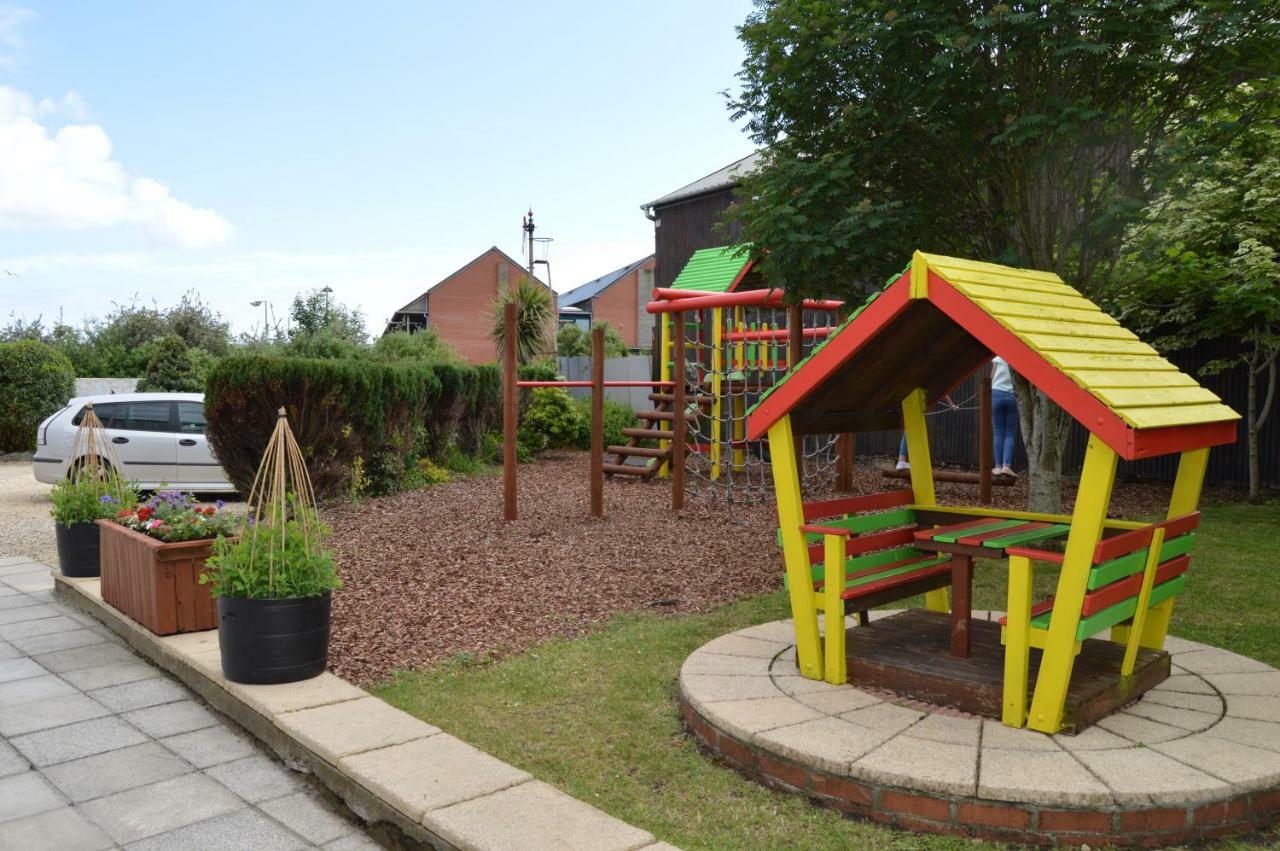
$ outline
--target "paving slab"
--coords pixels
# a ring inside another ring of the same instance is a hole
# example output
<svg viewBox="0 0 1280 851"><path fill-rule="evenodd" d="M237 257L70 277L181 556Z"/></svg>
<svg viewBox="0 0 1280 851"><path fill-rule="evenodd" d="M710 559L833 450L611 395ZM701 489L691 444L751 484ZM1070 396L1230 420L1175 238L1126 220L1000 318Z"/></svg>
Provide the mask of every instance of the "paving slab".
<svg viewBox="0 0 1280 851"><path fill-rule="evenodd" d="M1151 748L1129 748L1131 749L1102 751L1096 750L1075 752L1074 757L1110 788L1117 802L1167 804L1223 797L1231 790L1229 784L1167 756Z"/></svg>
<svg viewBox="0 0 1280 851"><path fill-rule="evenodd" d="M227 689L238 698L265 715L272 716L288 712L368 697L368 693L328 672L303 682L277 685L247 685L228 682Z"/></svg>
<svg viewBox="0 0 1280 851"><path fill-rule="evenodd" d="M217 716L200 703L190 699L184 699L179 701L126 712L122 716L131 724L154 738L163 738L215 726L222 723Z"/></svg>
<svg viewBox="0 0 1280 851"><path fill-rule="evenodd" d="M127 649L117 644L106 642L36 655L32 659L49 671L60 674L81 669L97 667L116 662L136 661L136 657Z"/></svg>
<svg viewBox="0 0 1280 851"><path fill-rule="evenodd" d="M189 763L154 742L145 743L50 766L43 773L68 799L75 803L91 800L190 773L195 770Z"/></svg>
<svg viewBox="0 0 1280 851"><path fill-rule="evenodd" d="M0 851L94 851L103 851L114 847L115 843L102 829L88 820L73 808L65 806L58 809L4 823L0 831Z"/></svg>
<svg viewBox="0 0 1280 851"><path fill-rule="evenodd" d="M116 713L122 713L133 710L181 700L189 694L188 690L178 682L167 678L151 678L133 682L103 687L89 692L90 696Z"/></svg>
<svg viewBox="0 0 1280 851"><path fill-rule="evenodd" d="M225 763L205 769L205 773L250 803L257 803L300 791L305 785L299 774L290 770L276 760L261 754L255 754Z"/></svg>
<svg viewBox="0 0 1280 851"><path fill-rule="evenodd" d="M802 704L827 715L837 715L875 705L884 701L883 697L871 694L850 686L843 686L824 691L798 694L793 698Z"/></svg>
<svg viewBox="0 0 1280 851"><path fill-rule="evenodd" d="M882 745L856 761L852 770L858 776L882 783L944 794L975 795L977 776L977 746L946 743L917 738L904 734L894 736Z"/></svg>
<svg viewBox="0 0 1280 851"><path fill-rule="evenodd" d="M752 737L752 741L773 753L807 764L812 764L836 774L848 774L850 764L884 743L893 734L849 723L838 718L828 717L761 732Z"/></svg>
<svg viewBox="0 0 1280 851"><path fill-rule="evenodd" d="M1212 736L1193 736L1150 746L1155 750L1214 777L1227 781L1244 789L1268 788L1280 784L1280 753Z"/></svg>
<svg viewBox="0 0 1280 851"><path fill-rule="evenodd" d="M200 774L190 774L121 792L82 804L80 810L98 824L118 843L127 844L239 809L243 806L239 799L212 779Z"/></svg>
<svg viewBox="0 0 1280 851"><path fill-rule="evenodd" d="M178 849L251 849L255 851L288 851L312 847L306 840L262 813L251 809L242 809L237 811L173 830L129 845L129 851L172 851Z"/></svg>
<svg viewBox="0 0 1280 851"><path fill-rule="evenodd" d="M1010 727L995 719L983 718L981 740L983 751L990 749L1002 749L1057 752L1061 749L1054 737L1046 736L1031 730ZM1122 739L1122 745L1128 745Z"/></svg>
<svg viewBox="0 0 1280 851"><path fill-rule="evenodd" d="M161 670L147 663L137 659L105 664L96 667L65 671L60 675L64 680L81 690L85 691L166 676Z"/></svg>
<svg viewBox="0 0 1280 851"><path fill-rule="evenodd" d="M1280 697L1265 695L1236 695L1231 698L1230 705L1225 714L1234 717L1280 723Z"/></svg>
<svg viewBox="0 0 1280 851"><path fill-rule="evenodd" d="M716 708L717 717L723 731L744 741L750 740L753 734L763 731L827 717L828 716L789 697L779 696L767 698L720 702Z"/></svg>
<svg viewBox="0 0 1280 851"><path fill-rule="evenodd" d="M708 653L696 653L687 658L681 669L682 674L753 675L768 675L772 659L768 657L737 656Z"/></svg>
<svg viewBox="0 0 1280 851"><path fill-rule="evenodd" d="M146 736L121 719L114 717L103 717L12 738L9 742L34 765L42 767L139 744L146 741Z"/></svg>
<svg viewBox="0 0 1280 851"><path fill-rule="evenodd" d="M80 627L67 631L21 638L6 639L15 647L32 656L77 648L102 643L108 640L102 634L90 628Z"/></svg>
<svg viewBox="0 0 1280 851"><path fill-rule="evenodd" d="M0 609L0 624L7 625L37 621L64 616L62 609L54 604L42 604L32 601L29 605Z"/></svg>
<svg viewBox="0 0 1280 851"><path fill-rule="evenodd" d="M713 640L700 648L700 652L725 655L735 655L771 659L784 650L791 641L784 642L764 640L731 634Z"/></svg>
<svg viewBox="0 0 1280 851"><path fill-rule="evenodd" d="M0 708L15 706L61 696L77 694L77 690L72 685L53 675L45 675L7 682L0 684Z"/></svg>
<svg viewBox="0 0 1280 851"><path fill-rule="evenodd" d="M337 764L342 757L439 734L439 728L430 725L373 697L367 697L354 701L348 701L285 713L275 718L277 726L294 736L333 764Z"/></svg>
<svg viewBox="0 0 1280 851"><path fill-rule="evenodd" d="M983 798L1063 806L1079 806L1084 803L1105 806L1112 804L1112 794L1106 785L1071 754L1060 750L1054 752L1025 749L1006 749L983 747L978 782L978 795Z"/></svg>
<svg viewBox="0 0 1280 851"><path fill-rule="evenodd" d="M496 793L428 813L423 822L453 845L485 851L525 851L532 848L555 848L564 851L630 851L653 843L654 837L647 832L631 826L563 793L544 783L531 781Z"/></svg>
<svg viewBox="0 0 1280 851"><path fill-rule="evenodd" d="M421 820L426 812L474 798L481 797L532 779L528 773L513 767L447 734L441 734L344 758L339 766L360 783L373 790L414 820Z"/></svg>
<svg viewBox="0 0 1280 851"><path fill-rule="evenodd" d="M110 715L110 710L86 695L77 693L48 698L34 702L0 708L0 735L11 737Z"/></svg>
<svg viewBox="0 0 1280 851"><path fill-rule="evenodd" d="M30 765L28 761L0 737L0 777L4 777L30 770Z"/></svg>
<svg viewBox="0 0 1280 851"><path fill-rule="evenodd" d="M882 703L845 713L841 717L856 724L889 733L895 734L908 729L925 717L925 713L917 709L898 705L889 702Z"/></svg>
<svg viewBox="0 0 1280 851"><path fill-rule="evenodd" d="M720 701L731 701L775 697L781 696L782 692L769 676L727 676L692 674L681 678L681 684L686 695L695 705Z"/></svg>
<svg viewBox="0 0 1280 851"><path fill-rule="evenodd" d="M45 675L50 672L30 658L19 658L0 661L0 683L5 683L17 680Z"/></svg>
<svg viewBox="0 0 1280 851"><path fill-rule="evenodd" d="M0 779L0 822L32 815L65 806L65 800L39 773L30 771Z"/></svg>
<svg viewBox="0 0 1280 851"><path fill-rule="evenodd" d="M159 739L160 743L198 768L205 768L245 757L255 753L256 749L248 737L226 726L218 725Z"/></svg>
<svg viewBox="0 0 1280 851"><path fill-rule="evenodd" d="M261 809L311 843L323 844L352 833L354 829L350 822L333 812L331 807L319 799L316 793L306 790L262 803Z"/></svg>
<svg viewBox="0 0 1280 851"><path fill-rule="evenodd" d="M59 614L54 616L19 620L12 622L0 624L0 638L11 642L16 638L25 638L60 632L80 629L83 625L67 616ZM19 608L18 612L24 611Z"/></svg>

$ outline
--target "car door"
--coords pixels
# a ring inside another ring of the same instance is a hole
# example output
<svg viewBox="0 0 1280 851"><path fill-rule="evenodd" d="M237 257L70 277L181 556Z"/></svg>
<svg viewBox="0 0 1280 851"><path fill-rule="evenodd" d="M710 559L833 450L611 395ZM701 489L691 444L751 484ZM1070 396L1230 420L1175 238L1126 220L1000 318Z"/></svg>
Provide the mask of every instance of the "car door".
<svg viewBox="0 0 1280 851"><path fill-rule="evenodd" d="M113 402L118 407L109 421L103 420L124 476L146 487L153 487L177 482L177 435L175 429L173 403L169 401L148 401Z"/></svg>
<svg viewBox="0 0 1280 851"><path fill-rule="evenodd" d="M228 481L222 468L210 449L205 432L206 424L202 402L190 401L178 401L177 480L187 487L194 485L213 486L218 489L227 486Z"/></svg>

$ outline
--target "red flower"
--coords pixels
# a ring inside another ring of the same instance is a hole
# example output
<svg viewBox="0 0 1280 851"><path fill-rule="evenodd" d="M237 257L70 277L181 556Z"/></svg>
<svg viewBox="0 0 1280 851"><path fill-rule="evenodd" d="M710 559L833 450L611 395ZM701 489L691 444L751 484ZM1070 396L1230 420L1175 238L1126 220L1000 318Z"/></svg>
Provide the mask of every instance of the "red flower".
<svg viewBox="0 0 1280 851"><path fill-rule="evenodd" d="M134 513L131 509L123 509L117 513L116 518L119 519L127 519L132 517Z"/></svg>
<svg viewBox="0 0 1280 851"><path fill-rule="evenodd" d="M137 519L144 522L152 517L153 511L148 507L144 506L137 510Z"/></svg>

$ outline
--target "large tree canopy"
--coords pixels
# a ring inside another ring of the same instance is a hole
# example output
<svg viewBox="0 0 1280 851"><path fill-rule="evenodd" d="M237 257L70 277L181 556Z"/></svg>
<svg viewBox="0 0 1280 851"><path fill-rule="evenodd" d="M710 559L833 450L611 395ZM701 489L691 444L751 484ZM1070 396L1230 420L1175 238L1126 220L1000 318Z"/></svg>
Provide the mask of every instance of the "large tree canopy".
<svg viewBox="0 0 1280 851"><path fill-rule="evenodd" d="M1144 206L1170 165L1164 140L1211 109L1216 99L1243 80L1271 75L1279 55L1275 0L1059 0L1030 4L944 0L844 2L837 0L758 0L756 11L739 30L747 53L733 110L766 152L761 170L744 180L739 202L731 213L760 253L765 278L797 295L846 295L897 270L916 248L1053 271L1091 295L1099 294L1117 257L1126 225ZM1032 463L1032 507L1056 510L1066 418L1055 405L1019 383L1023 431Z"/></svg>

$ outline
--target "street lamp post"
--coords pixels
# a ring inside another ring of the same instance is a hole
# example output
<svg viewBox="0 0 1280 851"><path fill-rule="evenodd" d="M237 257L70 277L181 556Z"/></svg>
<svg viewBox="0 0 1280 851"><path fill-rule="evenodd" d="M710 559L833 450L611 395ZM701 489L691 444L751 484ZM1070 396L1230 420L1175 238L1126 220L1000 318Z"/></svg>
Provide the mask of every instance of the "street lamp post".
<svg viewBox="0 0 1280 851"><path fill-rule="evenodd" d="M250 302L251 306L257 307L260 306L263 308L263 326L262 335L265 343L268 338L268 330L269 324L268 313L270 305L269 301L263 299Z"/></svg>

